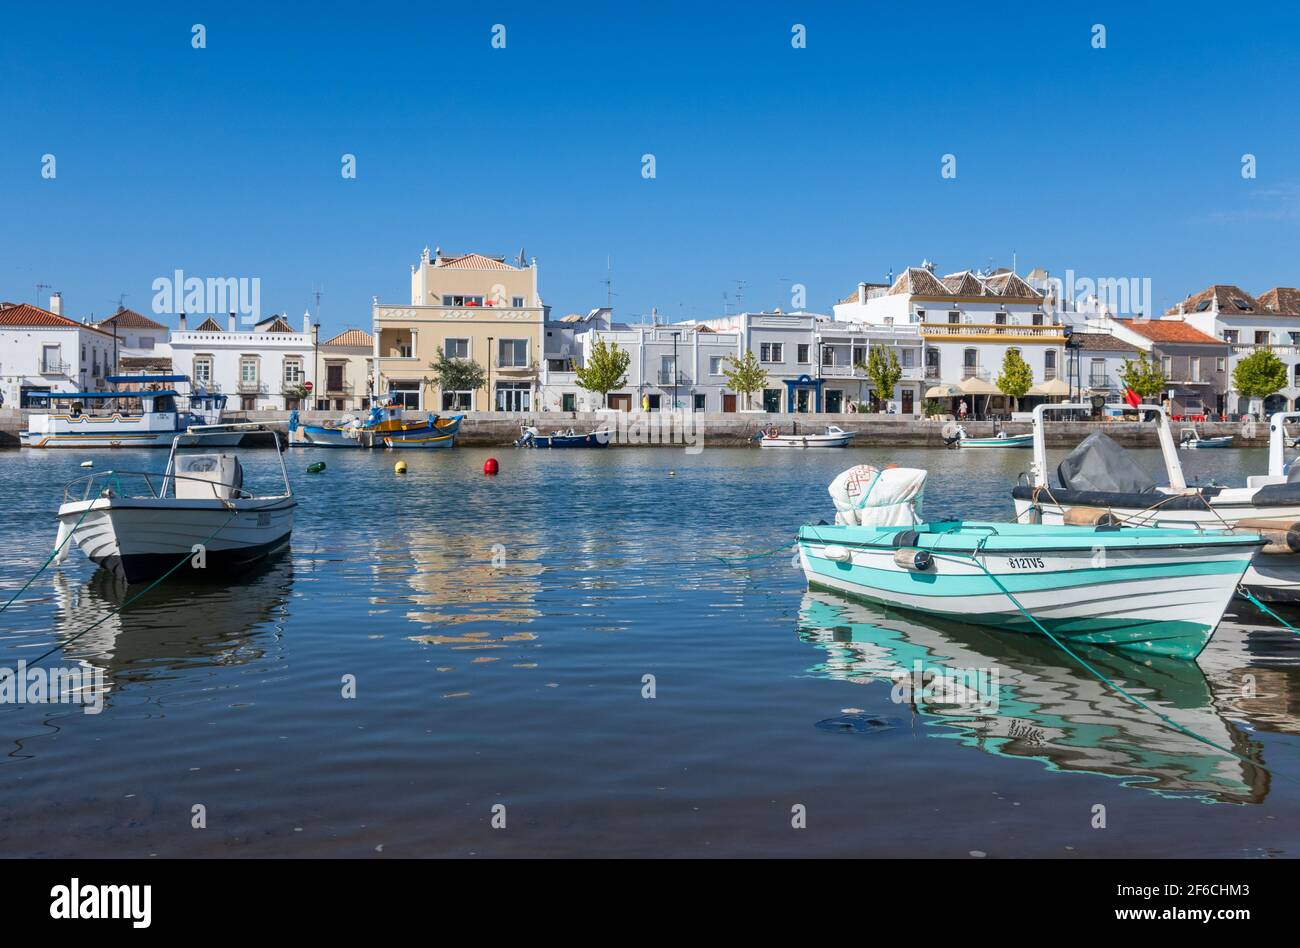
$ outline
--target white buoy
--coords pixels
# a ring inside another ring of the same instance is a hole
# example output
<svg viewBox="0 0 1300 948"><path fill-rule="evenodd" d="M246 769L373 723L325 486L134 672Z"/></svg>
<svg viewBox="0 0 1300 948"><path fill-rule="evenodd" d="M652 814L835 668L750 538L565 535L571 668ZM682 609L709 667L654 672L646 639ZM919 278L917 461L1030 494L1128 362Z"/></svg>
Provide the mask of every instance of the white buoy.
<svg viewBox="0 0 1300 948"><path fill-rule="evenodd" d="M80 467L84 468L88 468L93 466L93 460L88 460L81 462Z"/></svg>

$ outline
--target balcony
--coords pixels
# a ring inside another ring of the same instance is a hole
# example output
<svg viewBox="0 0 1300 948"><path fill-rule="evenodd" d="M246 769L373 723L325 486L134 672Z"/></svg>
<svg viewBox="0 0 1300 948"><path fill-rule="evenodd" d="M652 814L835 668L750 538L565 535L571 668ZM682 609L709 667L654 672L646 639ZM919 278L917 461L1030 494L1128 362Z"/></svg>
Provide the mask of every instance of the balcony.
<svg viewBox="0 0 1300 948"><path fill-rule="evenodd" d="M535 373L537 369L537 363L533 362L528 362L521 364L509 363L511 364L503 364L498 360L494 360L493 370L503 374L524 374Z"/></svg>
<svg viewBox="0 0 1300 948"><path fill-rule="evenodd" d="M237 387L238 393L242 395L267 394L268 390L266 383L247 381L240 381Z"/></svg>
<svg viewBox="0 0 1300 948"><path fill-rule="evenodd" d="M940 377L940 366L936 365L926 365L924 368L924 378L927 380L938 380Z"/></svg>
<svg viewBox="0 0 1300 948"><path fill-rule="evenodd" d="M1107 375L1103 373L1101 374L1090 374L1088 377L1088 387L1096 389L1110 389L1116 386Z"/></svg>
<svg viewBox="0 0 1300 948"><path fill-rule="evenodd" d="M670 370L660 370L656 377L657 383L660 387L687 386L691 384L690 378L684 373L679 371L675 374Z"/></svg>
<svg viewBox="0 0 1300 948"><path fill-rule="evenodd" d="M354 391L354 387L353 383L347 381L337 382L331 382L327 381L325 388L325 395L350 395Z"/></svg>
<svg viewBox="0 0 1300 948"><path fill-rule="evenodd" d="M921 323L917 328L924 338L980 338L990 340L1006 339L1017 340L1034 340L1049 343L1065 343L1065 337L1062 326L1049 326L982 324Z"/></svg>
<svg viewBox="0 0 1300 948"><path fill-rule="evenodd" d="M855 366L848 364L837 364L833 365L822 365L820 375L824 378L865 378L867 374Z"/></svg>
<svg viewBox="0 0 1300 948"><path fill-rule="evenodd" d="M977 365L967 365L962 367L961 375L961 379L964 380L971 378L982 378L987 379L988 373L984 371Z"/></svg>
<svg viewBox="0 0 1300 948"><path fill-rule="evenodd" d="M44 375L56 375L69 376L73 373L71 364L61 359L42 359L40 362L39 374Z"/></svg>
<svg viewBox="0 0 1300 948"><path fill-rule="evenodd" d="M1248 355L1258 350L1265 349L1280 357L1300 358L1300 346L1291 344L1232 344L1232 355Z"/></svg>

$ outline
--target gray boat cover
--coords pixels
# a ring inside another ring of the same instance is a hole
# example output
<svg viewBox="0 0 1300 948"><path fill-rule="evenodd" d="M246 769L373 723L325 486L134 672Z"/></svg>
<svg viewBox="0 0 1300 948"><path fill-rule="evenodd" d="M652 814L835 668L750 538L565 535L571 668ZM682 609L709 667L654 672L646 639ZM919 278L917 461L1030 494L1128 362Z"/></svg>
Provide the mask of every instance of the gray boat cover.
<svg viewBox="0 0 1300 948"><path fill-rule="evenodd" d="M1157 484L1146 471L1139 466L1119 444L1102 432L1093 432L1060 462L1057 473L1061 487L1072 491L1111 492L1145 494L1156 490Z"/></svg>

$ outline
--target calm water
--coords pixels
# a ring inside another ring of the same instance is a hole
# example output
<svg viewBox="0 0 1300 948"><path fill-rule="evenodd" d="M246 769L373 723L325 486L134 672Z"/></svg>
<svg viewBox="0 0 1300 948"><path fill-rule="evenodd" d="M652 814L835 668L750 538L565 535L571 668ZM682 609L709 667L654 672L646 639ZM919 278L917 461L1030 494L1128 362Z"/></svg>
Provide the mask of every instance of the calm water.
<svg viewBox="0 0 1300 948"><path fill-rule="evenodd" d="M111 691L99 716L68 706L0 706L0 844L5 855L90 856L726 855L1255 856L1297 854L1300 832L1300 640L1241 607L1198 662L1145 665L1102 655L1104 671L1184 725L1265 765L1272 775L1170 731L1037 641L894 615L808 591L788 552L731 565L717 559L788 545L800 523L831 517L826 483L849 464L870 460L929 467L928 512L1008 519L1010 485L1030 459L1027 451L858 450L810 453L711 448L694 457L669 448L562 452L460 449L405 456L411 472L399 479L386 452L291 453L288 464L300 502L291 553L230 589L169 583L78 637L122 602L122 591L75 550L62 568L48 571L0 619L0 667L60 646L46 664L90 663L104 670ZM0 452L0 584L7 599L50 553L62 486L89 456L97 468L160 468L159 452ZM940 705L891 702L890 672L913 663L999 669L998 712L980 717ZM1187 453L1188 475L1233 484L1267 464L1263 450ZM244 452L252 477L270 472L273 453ZM503 461L498 478L480 473L489 453ZM790 828L795 804L807 807L807 829ZM493 805L506 805L506 828L491 828ZM206 807L207 829L190 827L195 804ZM1107 829L1091 828L1094 805L1105 805ZM340 696L345 675L356 676L356 698ZM654 675L656 698L642 698L644 675ZM323 475L302 473L317 458L329 463Z"/></svg>

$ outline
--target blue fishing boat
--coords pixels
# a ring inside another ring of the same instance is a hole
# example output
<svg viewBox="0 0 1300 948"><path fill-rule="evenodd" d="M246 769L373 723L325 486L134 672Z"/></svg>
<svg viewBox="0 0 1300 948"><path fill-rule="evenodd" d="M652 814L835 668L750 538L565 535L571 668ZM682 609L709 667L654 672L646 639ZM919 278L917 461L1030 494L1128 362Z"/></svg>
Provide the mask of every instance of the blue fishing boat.
<svg viewBox="0 0 1300 948"><path fill-rule="evenodd" d="M425 419L406 419L402 417L402 409L390 399L373 406L365 420L350 415L321 425L302 424L296 411L290 413L289 428L292 443L304 446L341 448L364 448L405 446L435 447L451 447L464 418L463 414L443 418L431 412Z"/></svg>
<svg viewBox="0 0 1300 948"><path fill-rule="evenodd" d="M584 434L577 433L572 427L566 432L556 432L549 435L542 435L536 427L522 426L521 435L513 444L517 447L546 448L605 448L612 439L612 433L607 429L597 429Z"/></svg>

